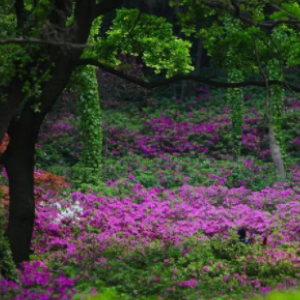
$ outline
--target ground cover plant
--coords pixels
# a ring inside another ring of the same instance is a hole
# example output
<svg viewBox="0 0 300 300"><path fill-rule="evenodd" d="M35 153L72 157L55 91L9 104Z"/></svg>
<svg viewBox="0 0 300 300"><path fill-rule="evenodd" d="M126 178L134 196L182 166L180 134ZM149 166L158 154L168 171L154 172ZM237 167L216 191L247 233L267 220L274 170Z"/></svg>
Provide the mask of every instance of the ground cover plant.
<svg viewBox="0 0 300 300"><path fill-rule="evenodd" d="M101 299L245 299L257 294L258 297L273 290L291 289L297 286L300 274L299 223L300 197L298 160L295 156L287 183L276 183L276 176L269 155L260 155L246 136L257 133L260 119L259 108L246 115L242 144L245 157L241 159L238 176L234 175L235 170L230 151L230 138L218 140L214 138L215 129L223 138L230 125L225 110L211 111L200 104L186 112L180 110L182 104L178 103L176 112L165 111L163 115L161 105L148 115L124 122L127 112L117 114L113 111L107 111L107 115L115 114L114 121L105 125L103 155L104 159L102 172L105 184L101 186L81 185L75 181L69 184L61 177L36 169L35 174L36 182L35 195L37 206L32 261L24 264L18 282L2 280L1 286L4 299L79 299L90 296ZM42 168L60 171L59 166L53 166L53 159L46 160L42 157L53 155L51 150L43 145L53 135L58 142L71 139L78 125L70 119L62 118L66 123L61 134L57 134L57 120L50 121L41 137L36 159ZM181 140L192 146L200 135L208 150L198 154L192 147L179 151L173 144L174 152L163 145L174 143L174 130L182 128L183 123L191 129L179 132ZM165 139L158 138L144 144L158 149L151 154L139 145L139 135L144 138L156 136L156 129L148 125L160 123ZM120 121L123 120L123 135L111 135ZM63 152L57 152L65 167L70 162ZM245 242L241 242L237 233L241 228L246 230ZM296 139L296 129L287 125L286 132ZM3 187L2 198L7 210L7 192ZM201 115L206 116L206 126L197 127L202 124ZM127 149L121 153L111 150L112 144L115 149ZM7 185L6 175L3 170L3 186ZM287 151L292 154L295 145L291 144ZM221 145L215 146L209 142L219 140ZM66 178L71 178L71 173L66 172Z"/></svg>
<svg viewBox="0 0 300 300"><path fill-rule="evenodd" d="M299 239L300 181L299 133L300 105L298 91L300 4L296 1L231 1L181 0L177 1L41 0L2 0L0 6L0 296L3 300L45 299L129 299L148 300L176 299L193 300L242 299L297 296L300 272L300 243Z"/></svg>

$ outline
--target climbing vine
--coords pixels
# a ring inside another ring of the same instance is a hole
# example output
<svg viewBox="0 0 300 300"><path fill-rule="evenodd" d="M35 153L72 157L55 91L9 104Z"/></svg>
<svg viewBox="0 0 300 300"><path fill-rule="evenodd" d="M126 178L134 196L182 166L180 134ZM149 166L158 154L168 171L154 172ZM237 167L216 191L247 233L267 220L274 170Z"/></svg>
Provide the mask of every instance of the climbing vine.
<svg viewBox="0 0 300 300"><path fill-rule="evenodd" d="M80 166L82 167L81 174L81 181L85 183L94 183L100 178L102 142L101 111L99 103L98 84L96 76L96 68L91 66L85 66L76 71L78 86L77 85L78 95L78 100L79 124L80 131L83 145L83 149L80 158Z"/></svg>
<svg viewBox="0 0 300 300"><path fill-rule="evenodd" d="M77 170L76 175L77 179L74 178L74 182L79 179L78 184L86 183L87 184L95 184L99 183L101 170L102 134L102 130L101 119L102 115L100 105L98 88L97 71L96 67L90 66L83 66L76 69L73 78L73 87L74 85L78 96L77 107L77 111L79 119L79 126L82 144L84 145L80 157L79 170ZM89 41L90 43L95 42L96 37L99 33L100 26L102 21L101 16L94 21L90 34ZM90 56L94 54L94 50L87 49L83 55L90 55Z"/></svg>
<svg viewBox="0 0 300 300"><path fill-rule="evenodd" d="M234 88L232 89L228 89L227 96L228 102L231 108L230 113L231 120L232 126L231 132L232 146L232 151L234 159L237 162L240 156L241 152L242 124L243 126L243 90L240 88ZM227 59L228 81L232 83L243 81L244 77L242 65L242 60L239 54L230 46L227 52ZM241 28L239 20L235 20L229 16L227 16L224 21L225 29L228 35L233 35Z"/></svg>
<svg viewBox="0 0 300 300"><path fill-rule="evenodd" d="M272 34L272 38L274 51L274 57L268 61L267 66L268 75L270 80L277 80L284 81L283 68L283 61L292 66L295 61L295 54L290 50L292 41L300 41L294 37L295 32L287 27L286 25L283 25L273 30ZM288 164L285 141L285 138L282 131L282 125L284 116L283 112L284 98L284 90L282 86L276 85L270 86L270 95L269 112L268 110L269 117L269 121L272 125L274 129L275 141L278 145L280 150L284 169L287 170Z"/></svg>

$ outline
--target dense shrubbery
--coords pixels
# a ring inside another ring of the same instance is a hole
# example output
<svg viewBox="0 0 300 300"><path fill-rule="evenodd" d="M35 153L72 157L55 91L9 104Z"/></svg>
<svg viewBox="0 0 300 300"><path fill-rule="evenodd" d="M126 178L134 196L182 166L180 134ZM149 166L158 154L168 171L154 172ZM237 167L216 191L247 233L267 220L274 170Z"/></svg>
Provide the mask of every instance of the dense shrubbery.
<svg viewBox="0 0 300 300"><path fill-rule="evenodd" d="M102 185L82 184L82 174L75 169L81 146L76 138L77 122L73 115L61 116L59 120L49 119L40 137L40 144L37 150L38 167L48 171L35 170L37 214L35 226L32 263L25 263L18 282L2 280L1 285L4 300L43 299L80 299L84 295L93 299L147 300L176 299L194 300L203 299L243 299L263 295L271 290L290 288L298 284L300 269L299 235L300 193L299 187L300 171L297 161L298 129L293 122L299 118L297 102L292 105L296 111L289 113L290 118L286 118L285 129L291 166L288 181L278 185L268 151L267 135L263 133L263 118L258 110L250 109L245 117L242 137L243 157L237 165L232 162L229 132L230 126L227 109L205 109L204 98L195 101L192 107L186 109L186 103L161 103L160 109L149 109L132 115L131 109L121 112L107 111L104 129L105 146L103 152ZM6 176L3 172L1 179L1 200L8 204ZM247 230L247 244L241 243L236 234L239 227Z"/></svg>
<svg viewBox="0 0 300 300"><path fill-rule="evenodd" d="M167 153L175 156L192 157L198 157L200 153L209 154L209 158L223 159L227 160L230 155L231 144L230 137L230 118L228 112L228 107L211 109L203 105L202 97L193 107L187 110L181 108L187 104L178 100L176 104L164 99L162 103L158 102L160 109L151 109L151 111L139 112L132 108L122 113L117 111L107 111L104 116L103 134L104 140L103 155L112 157L125 156L130 152L144 157L155 158L163 156ZM46 123L40 138L40 143L42 147L38 149L38 165L43 168L55 165L71 166L77 162L81 147L76 137L77 128L78 124L72 115L68 114L66 117ZM242 152L243 156L249 155L260 158L264 161L270 161L270 155L266 125L263 115L258 109L249 108L244 118L242 141ZM287 112L284 120L284 133L287 144L287 150L291 158L299 158L297 151L300 133L295 123L299 120L300 114L298 102L286 99L286 108ZM215 104L218 100L211 100L211 106ZM164 105L169 108L163 109Z"/></svg>
<svg viewBox="0 0 300 300"><path fill-rule="evenodd" d="M5 281L2 286L9 295L20 295L19 286L24 296L31 291L37 299L43 299L41 295L46 294L53 295L49 299L69 299L76 292L84 292L89 287L95 287L100 291L107 286L115 286L117 293L125 295L119 299L128 299L132 297L161 296L166 299L195 299L199 296L209 299L216 297L220 299L240 299L246 294L265 292L275 288L290 287L296 285L300 270L298 246L299 238L295 234L298 230L299 200L300 194L298 189L276 187L257 192L252 192L244 188L230 189L220 186L200 187L184 186L177 191L158 188L146 189L137 184L131 191L131 197L118 198L98 197L94 194L83 194L78 192L57 198L48 198L38 204L34 247L36 253L34 257L45 263L35 262L26 265L20 284L16 285ZM254 238L253 244L248 245L238 242L235 232L240 227L246 227L248 231L248 239ZM264 236L268 238L267 247L261 246Z"/></svg>

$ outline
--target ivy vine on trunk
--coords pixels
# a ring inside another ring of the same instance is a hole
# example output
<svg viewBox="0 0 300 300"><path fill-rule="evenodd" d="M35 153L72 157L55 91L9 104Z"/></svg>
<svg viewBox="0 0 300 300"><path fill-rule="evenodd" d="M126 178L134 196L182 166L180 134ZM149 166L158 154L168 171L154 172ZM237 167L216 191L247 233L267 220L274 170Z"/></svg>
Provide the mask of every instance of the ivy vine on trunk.
<svg viewBox="0 0 300 300"><path fill-rule="evenodd" d="M85 66L77 69L75 74L77 84L76 88L78 95L78 107L77 107L80 123L80 131L83 148L80 158L79 168L76 170L80 172L80 184L97 184L101 178L101 160L102 144L103 142L102 137L101 110L99 102L98 83L96 73L96 68L92 66Z"/></svg>

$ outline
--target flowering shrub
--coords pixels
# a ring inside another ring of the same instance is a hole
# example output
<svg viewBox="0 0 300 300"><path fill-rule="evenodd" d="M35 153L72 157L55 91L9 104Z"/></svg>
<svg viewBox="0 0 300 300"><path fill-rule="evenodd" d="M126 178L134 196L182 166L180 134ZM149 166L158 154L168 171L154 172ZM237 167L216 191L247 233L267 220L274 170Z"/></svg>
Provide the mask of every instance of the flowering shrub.
<svg viewBox="0 0 300 300"><path fill-rule="evenodd" d="M300 292L299 292L293 291L295 292L278 293L280 292L270 294L266 299L269 300L298 300L300 296Z"/></svg>
<svg viewBox="0 0 300 300"><path fill-rule="evenodd" d="M104 124L104 153L109 153L122 156L130 152L143 155L145 157L158 157L167 153L179 156L184 156L189 155L196 156L200 153L205 153L212 157L218 158L225 157L231 154L231 150L230 132L231 128L230 119L227 107L221 113L211 115L210 109L202 108L189 112L181 112L178 108L175 110L167 110L162 114L144 119L143 126L137 129L132 129L124 126L124 122L119 126L118 115L111 117L116 123ZM262 116L256 109L249 109L244 118L242 137L242 154L258 156L264 160L270 160L270 154L268 142L268 136L266 132L266 125ZM291 134L299 136L299 133L293 124L298 121L299 115L293 115L288 114L286 118L285 128L287 136L291 138L287 138L287 143L288 151L295 153L295 148L298 142L297 138L292 139Z"/></svg>
<svg viewBox="0 0 300 300"><path fill-rule="evenodd" d="M62 274L57 275L53 277L53 274L45 264L45 263L34 261L36 262L30 263L24 263L23 268L20 272L20 279L18 283L6 280L1 280L1 289L2 295L11 295L9 299L14 300L32 299L47 300L51 300L72 299L75 292L74 288L74 280L66 277Z"/></svg>
<svg viewBox="0 0 300 300"><path fill-rule="evenodd" d="M36 170L34 174L34 177L36 186L42 187L43 188L47 190L51 190L58 191L58 190L68 186L68 184L65 180L64 177L57 176L53 174L40 170Z"/></svg>
<svg viewBox="0 0 300 300"><path fill-rule="evenodd" d="M65 181L64 177L57 176L53 174L39 170L35 170L34 175L35 183L35 187L34 194L36 203L38 203L41 199L45 199L46 195L49 197L52 195L56 195L61 190L68 187L70 184ZM7 185L0 185L0 204L4 205L7 212L9 203L9 189ZM6 175L4 172L4 178Z"/></svg>
<svg viewBox="0 0 300 300"><path fill-rule="evenodd" d="M164 103L156 102L161 105L153 111L150 107L150 113L146 109L140 113L135 107L124 112L109 110L104 113L103 132L104 145L103 150L103 156L108 157L125 156L130 152L150 158L156 158L169 154L184 157L196 157L202 153L212 158L221 159L228 159L232 155L231 151L232 147L230 133L231 128L229 111L229 107L225 106L221 109L213 109L212 105L218 100L212 99L207 89L202 87L201 94L193 107L188 107L193 101L186 103L180 100ZM65 113L55 117L48 117L40 135L40 146L37 150L37 163L40 168L48 168L53 165L68 166L77 163L82 146L76 137L78 136L78 121L73 114ZM250 106L245 112L242 136L242 155L250 155L265 161L271 161L266 124L262 112ZM300 116L299 105L294 101L286 98L286 107L293 110L287 110L283 122L283 128L286 138L287 150L291 158L299 158L297 147L300 132L296 125ZM202 104L204 100L209 102L210 106ZM221 98L220 94L214 98Z"/></svg>
<svg viewBox="0 0 300 300"><path fill-rule="evenodd" d="M243 187L231 189L221 186L198 187L184 186L174 191L156 187L147 190L138 184L133 186L130 196L123 198L111 198L77 192L45 199L38 203L34 245L36 259L40 257L46 259L44 264L36 262L27 264L19 285L4 281L6 295L25 295L31 291L37 299L44 299L41 295L47 293L49 286L68 299L75 292L72 287L84 287L83 283L88 281L92 287L100 284L99 291L106 284L115 285L119 293L131 294L134 289L140 296L163 295L164 299L181 299L186 296L193 297L200 295L206 299L229 294L240 298L244 293L265 292L271 289L295 285L300 272L299 241L297 219L300 212L300 192L298 188L269 187L259 192L253 192ZM240 226L247 229L248 238L254 238L254 244L247 246L238 242L234 233ZM66 275L65 283L60 288L58 281ZM264 237L267 237L267 247L261 246ZM48 274L55 271L56 276Z"/></svg>
<svg viewBox="0 0 300 300"><path fill-rule="evenodd" d="M291 120L297 120L298 105L293 118L285 120L285 131L291 138L288 147L292 163L289 173L289 180L285 183L277 183L272 165L269 161L268 142L264 132L262 115L251 107L245 116L242 139L243 156L238 165L232 164L229 135L230 125L227 107L213 111L196 102L189 106L179 100L170 109L141 113L109 112L104 127L104 142L102 175L104 182L98 186L79 187L63 177L37 169L35 175L36 220L33 241L34 254L30 263L26 263L19 272L19 281L1 280L1 300L41 299L63 299L182 300L248 299L252 296L266 294L273 290L289 289L299 284L300 276L300 229L299 225L300 203L300 167L296 160L295 147L298 142L298 130ZM49 119L40 140L36 162L50 169L59 164L69 172L80 151L80 144L76 139L76 120L73 115L64 115L53 121ZM3 172L0 188L7 208L8 200L7 180ZM207 90L203 89L197 101L211 101ZM236 233L242 228L246 230L246 238L240 240ZM70 146L77 143L73 154ZM44 142L52 143L47 150Z"/></svg>
<svg viewBox="0 0 300 300"><path fill-rule="evenodd" d="M231 187L244 186L253 190L259 190L276 182L274 171L271 163L263 163L259 160L252 158L243 158L239 164L238 175L233 173L237 171L235 165L229 161L212 159L200 154L196 158L183 157L178 157L170 155L166 155L155 158L142 158L137 155L131 155L124 158L117 159L107 159L102 171L104 177L109 185L115 186L123 180L134 183L140 183L146 187L151 187L158 186L166 188L175 188L187 184L195 186L224 185ZM299 167L295 166L291 172L292 184L299 182L298 173Z"/></svg>
<svg viewBox="0 0 300 300"><path fill-rule="evenodd" d="M48 169L54 166L59 166L65 168L77 162L79 158L79 156L82 146L78 138L79 132L78 125L78 121L73 114L64 112L57 115L51 115L47 117L41 129L39 136L39 144L36 149L37 163L37 167L51 171Z"/></svg>

